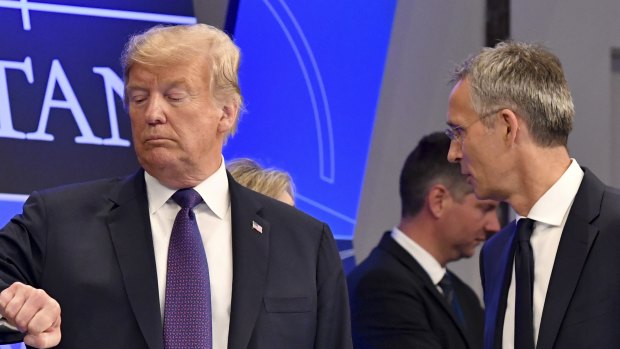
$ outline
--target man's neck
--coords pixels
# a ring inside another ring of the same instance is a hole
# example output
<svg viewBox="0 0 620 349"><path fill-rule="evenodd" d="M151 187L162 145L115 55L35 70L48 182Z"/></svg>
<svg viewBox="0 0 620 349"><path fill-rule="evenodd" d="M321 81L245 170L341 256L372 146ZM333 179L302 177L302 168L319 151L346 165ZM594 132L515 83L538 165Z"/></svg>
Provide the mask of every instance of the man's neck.
<svg viewBox="0 0 620 349"><path fill-rule="evenodd" d="M400 223L397 227L408 237L429 253L441 266L445 268L447 261L442 257L433 240L434 235L436 235L432 230L434 226L423 214L419 214L413 217L403 217Z"/></svg>
<svg viewBox="0 0 620 349"><path fill-rule="evenodd" d="M518 159L520 165L517 167L518 175L517 180L512 187L512 194L506 200L517 213L522 216L527 216L530 210L534 205L544 194L547 190L553 186L569 167L571 162L567 149L563 146L545 148L536 147L535 151L528 152L520 159Z"/></svg>

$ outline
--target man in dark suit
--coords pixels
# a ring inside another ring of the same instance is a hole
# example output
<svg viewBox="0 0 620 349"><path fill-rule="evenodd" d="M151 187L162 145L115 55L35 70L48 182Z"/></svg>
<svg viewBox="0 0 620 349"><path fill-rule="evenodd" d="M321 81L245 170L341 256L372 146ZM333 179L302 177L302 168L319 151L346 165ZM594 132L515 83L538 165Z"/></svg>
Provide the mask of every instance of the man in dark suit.
<svg viewBox="0 0 620 349"><path fill-rule="evenodd" d="M378 245L364 261L349 274L348 279L354 347L358 349L426 348L449 349L477 349L481 347L483 328L483 312L476 294L455 275L446 269L446 263L473 255L477 246L490 234L500 230L496 212L497 202L490 200L479 200L475 198L471 186L460 173L457 165L449 163L445 158L450 145L449 139L442 133L434 133L423 138L405 161L400 178L400 193L402 205L402 216L400 224L391 231L386 232Z"/></svg>
<svg viewBox="0 0 620 349"><path fill-rule="evenodd" d="M452 139L448 160L460 163L461 170L473 184L478 197L507 201L516 212L518 221L507 226L485 244L481 253L481 270L485 306L485 329L484 348L525 349L620 348L620 235L617 230L620 219L620 197L619 192L604 185L588 170L580 167L575 159L570 158L567 148L567 140L572 127L574 107L559 59L542 46L508 41L486 49L463 63L455 73L455 85L450 95L447 133Z"/></svg>
<svg viewBox="0 0 620 349"><path fill-rule="evenodd" d="M228 36L218 29L202 24L187 26L157 27L130 39L123 55L126 95L136 153L143 169L128 177L108 179L32 193L22 212L0 231L0 312L6 322L24 333L5 331L0 336L4 342L23 339L29 346L69 348L210 348L218 349L267 348L351 348L349 313L345 280L335 242L328 227L292 207L242 187L226 172L221 152L227 136L235 130L242 101L237 80L239 52ZM184 239L195 242L179 253ZM209 297L195 297L205 291Z"/></svg>

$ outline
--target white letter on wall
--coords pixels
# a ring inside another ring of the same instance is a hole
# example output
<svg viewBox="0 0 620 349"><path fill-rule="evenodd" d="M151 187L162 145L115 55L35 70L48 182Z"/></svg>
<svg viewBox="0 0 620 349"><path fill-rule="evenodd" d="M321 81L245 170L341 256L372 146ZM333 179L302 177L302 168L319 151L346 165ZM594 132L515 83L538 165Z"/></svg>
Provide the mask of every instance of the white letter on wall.
<svg viewBox="0 0 620 349"><path fill-rule="evenodd" d="M26 137L25 133L14 130L13 127L7 78L6 74L6 70L11 69L16 69L22 71L26 76L28 82L32 84L34 81L31 58L26 56L24 62L4 61L0 60L0 138L6 138L25 139Z"/></svg>
<svg viewBox="0 0 620 349"><path fill-rule="evenodd" d="M103 140L103 145L120 146L128 147L131 143L127 140L120 138L116 108L114 101L114 92L122 99L124 98L124 84L120 77L111 69L107 67L93 67L93 72L102 76L104 80L107 105L111 133L111 137Z"/></svg>
<svg viewBox="0 0 620 349"><path fill-rule="evenodd" d="M82 109L61 65L59 61L55 59L52 62L42 109L37 131L26 135L28 139L33 140L54 141L54 136L46 132L47 125L51 108L70 109L82 136L75 137L75 142L79 144L93 144L102 145L102 139L94 135L90 127ZM66 100L57 100L53 99L53 94L57 82Z"/></svg>

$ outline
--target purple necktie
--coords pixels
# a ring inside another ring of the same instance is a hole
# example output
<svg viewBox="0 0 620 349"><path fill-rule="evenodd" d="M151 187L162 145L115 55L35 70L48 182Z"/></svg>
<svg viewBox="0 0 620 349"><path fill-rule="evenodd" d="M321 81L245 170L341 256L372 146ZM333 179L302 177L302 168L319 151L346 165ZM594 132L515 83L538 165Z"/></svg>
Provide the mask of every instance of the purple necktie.
<svg viewBox="0 0 620 349"><path fill-rule="evenodd" d="M201 197L194 189L180 189L171 197L181 208L175 219L169 244L163 328L164 348L169 349L193 348L212 349L212 333L211 304L208 265L204 248L194 213L192 209L202 201Z"/></svg>

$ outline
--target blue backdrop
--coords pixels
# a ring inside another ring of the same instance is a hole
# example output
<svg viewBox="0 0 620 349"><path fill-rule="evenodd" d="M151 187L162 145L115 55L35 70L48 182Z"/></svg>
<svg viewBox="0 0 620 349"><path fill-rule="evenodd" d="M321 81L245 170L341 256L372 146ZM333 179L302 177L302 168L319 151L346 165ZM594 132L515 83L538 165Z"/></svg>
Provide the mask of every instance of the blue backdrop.
<svg viewBox="0 0 620 349"><path fill-rule="evenodd" d="M243 52L239 79L248 110L240 124L239 132L225 148L225 158L246 157L255 158L264 165L282 168L291 173L297 188L296 204L299 208L324 221L329 223L339 243L342 257L352 257L351 244L379 96L395 8L396 0L369 1L343 0L284 1L280 0L240 0L234 37ZM347 269L353 264L353 257L344 261Z"/></svg>
<svg viewBox="0 0 620 349"><path fill-rule="evenodd" d="M328 223L336 236L347 270L353 264L351 241L353 234L389 41L396 0L364 1L240 0L233 37L242 50L240 80L248 111L241 120L238 133L225 148L225 158L252 157L264 165L279 167L291 173L297 187L297 207ZM131 144L130 126L122 105L122 85L119 55L128 36L156 24L194 23L192 0L158 1L69 0L49 2L22 0L0 0L0 56L0 184L0 226L18 212L27 194L34 190L74 182L130 173L138 167Z"/></svg>

